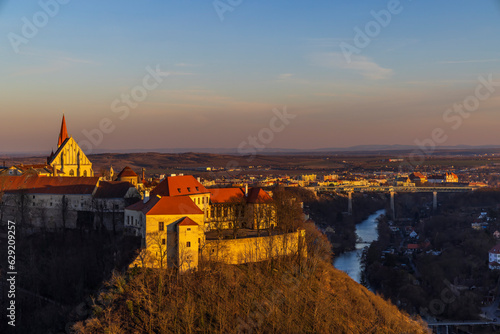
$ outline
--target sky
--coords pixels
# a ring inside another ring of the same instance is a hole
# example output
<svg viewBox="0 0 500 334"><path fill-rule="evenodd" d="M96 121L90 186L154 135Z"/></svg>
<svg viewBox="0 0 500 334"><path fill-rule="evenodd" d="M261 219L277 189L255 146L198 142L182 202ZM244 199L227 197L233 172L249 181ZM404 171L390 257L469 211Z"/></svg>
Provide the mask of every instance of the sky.
<svg viewBox="0 0 500 334"><path fill-rule="evenodd" d="M66 117L69 134L76 139L87 153L105 150L177 148L238 148L242 151L276 148L309 149L373 144L436 145L500 145L500 42L500 0L440 0L341 1L269 0L171 0L110 0L104 1L50 0L0 1L0 152L50 151L56 147L62 115Z"/></svg>

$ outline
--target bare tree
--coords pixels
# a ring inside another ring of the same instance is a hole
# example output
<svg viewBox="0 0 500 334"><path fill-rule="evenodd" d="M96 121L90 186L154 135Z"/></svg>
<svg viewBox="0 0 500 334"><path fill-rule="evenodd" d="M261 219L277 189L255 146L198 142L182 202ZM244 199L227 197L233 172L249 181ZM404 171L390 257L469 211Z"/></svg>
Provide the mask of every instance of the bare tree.
<svg viewBox="0 0 500 334"><path fill-rule="evenodd" d="M98 225L96 227L97 230L103 231L105 226L104 221L107 210L106 202L93 197L92 202L92 208L95 214L95 216L97 220Z"/></svg>
<svg viewBox="0 0 500 334"><path fill-rule="evenodd" d="M67 223L69 208L69 201L65 194L63 195L61 199L60 210L61 215L62 227L63 232L65 232L67 227Z"/></svg>
<svg viewBox="0 0 500 334"><path fill-rule="evenodd" d="M20 223L21 230L29 228L31 224L29 220L30 212L30 207L31 201L27 192L24 188L16 193L15 199L15 203L17 208L17 218Z"/></svg>
<svg viewBox="0 0 500 334"><path fill-rule="evenodd" d="M168 267L168 257L169 249L168 247L172 248L172 245L167 245L167 233L162 233L159 231L147 233L146 238L146 249L149 250L151 258L150 257L150 262L154 267L158 266L161 270Z"/></svg>
<svg viewBox="0 0 500 334"><path fill-rule="evenodd" d="M242 228L248 225L249 217L247 213L247 204L246 199L242 196L234 196L236 197L231 197L227 205L228 215L230 222L230 226L233 232L234 239L237 239L238 231Z"/></svg>
<svg viewBox="0 0 500 334"><path fill-rule="evenodd" d="M286 232L291 232L296 231L298 227L302 220L302 209L298 200L294 195L286 191L283 187L279 187L275 189L273 198L276 206L276 217L277 227Z"/></svg>

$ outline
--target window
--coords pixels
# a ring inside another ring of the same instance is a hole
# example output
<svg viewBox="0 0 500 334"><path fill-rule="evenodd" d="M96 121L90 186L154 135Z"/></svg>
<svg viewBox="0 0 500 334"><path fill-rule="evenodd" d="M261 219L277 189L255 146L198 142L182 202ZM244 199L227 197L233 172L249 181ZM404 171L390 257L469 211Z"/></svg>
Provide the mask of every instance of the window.
<svg viewBox="0 0 500 334"><path fill-rule="evenodd" d="M71 169L69 175L72 176L74 176L74 171L72 170Z"/></svg>
<svg viewBox="0 0 500 334"><path fill-rule="evenodd" d="M164 222L159 222L159 228L158 226L159 231L164 231Z"/></svg>
<svg viewBox="0 0 500 334"><path fill-rule="evenodd" d="M189 187L187 188L188 192L191 192L191 188Z"/></svg>
<svg viewBox="0 0 500 334"><path fill-rule="evenodd" d="M196 191L199 191L199 187L196 187Z"/></svg>
<svg viewBox="0 0 500 334"><path fill-rule="evenodd" d="M164 237L162 240L162 245L166 245L166 240Z"/></svg>
<svg viewBox="0 0 500 334"><path fill-rule="evenodd" d="M181 193L181 188L177 188L178 192Z"/></svg>
<svg viewBox="0 0 500 334"><path fill-rule="evenodd" d="M187 231L191 231L191 228L187 228Z"/></svg>
<svg viewBox="0 0 500 334"><path fill-rule="evenodd" d="M33 195L33 199L35 199L35 195Z"/></svg>
<svg viewBox="0 0 500 334"><path fill-rule="evenodd" d="M187 242L186 243L186 247L189 247L187 248L191 247L191 243L189 241Z"/></svg>
<svg viewBox="0 0 500 334"><path fill-rule="evenodd" d="M87 177L87 172L86 169L83 173L83 177Z"/></svg>

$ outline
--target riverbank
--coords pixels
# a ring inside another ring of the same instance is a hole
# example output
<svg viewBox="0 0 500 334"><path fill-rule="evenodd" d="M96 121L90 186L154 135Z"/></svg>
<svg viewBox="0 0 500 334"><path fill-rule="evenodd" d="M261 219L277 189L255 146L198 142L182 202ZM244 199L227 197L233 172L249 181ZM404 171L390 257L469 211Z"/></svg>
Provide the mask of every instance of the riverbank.
<svg viewBox="0 0 500 334"><path fill-rule="evenodd" d="M386 211L382 209L375 212L366 219L356 226L355 232L358 240L355 245L355 249L351 251L345 252L334 259L333 263L334 267L345 272L356 282L361 283L362 281L362 274L363 266L361 261L363 252L365 248L378 239L378 232L377 228L378 224L378 220L380 216L385 214Z"/></svg>
<svg viewBox="0 0 500 334"><path fill-rule="evenodd" d="M332 245L333 251L336 256L347 251L352 251L356 249L356 225L364 221L374 212L385 206L387 199L382 196L370 194L353 194L353 215L347 215L346 212L348 205L348 201L346 195L342 194L324 194L314 201L305 201L305 211L320 229L325 231Z"/></svg>

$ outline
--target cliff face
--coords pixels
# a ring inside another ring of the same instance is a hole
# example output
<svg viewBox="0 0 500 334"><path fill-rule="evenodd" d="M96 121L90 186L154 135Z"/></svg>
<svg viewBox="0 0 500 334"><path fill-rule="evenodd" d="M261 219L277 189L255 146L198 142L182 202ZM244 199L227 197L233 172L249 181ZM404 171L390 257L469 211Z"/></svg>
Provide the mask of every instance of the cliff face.
<svg viewBox="0 0 500 334"><path fill-rule="evenodd" d="M353 281L345 274L335 269L327 262L308 258L307 263L302 260L288 258L277 261L238 266L220 265L205 267L205 270L179 276L172 273L149 270L132 273L128 277L116 276L110 281L109 290L100 296L94 310L94 317L74 326L78 333L112 333L125 332L164 333L169 332L196 333L251 333L308 333L428 333L425 324L414 320L399 312L397 308Z"/></svg>

